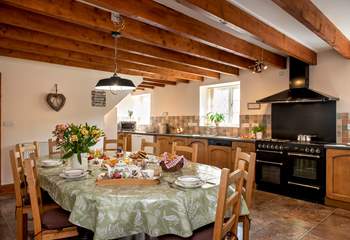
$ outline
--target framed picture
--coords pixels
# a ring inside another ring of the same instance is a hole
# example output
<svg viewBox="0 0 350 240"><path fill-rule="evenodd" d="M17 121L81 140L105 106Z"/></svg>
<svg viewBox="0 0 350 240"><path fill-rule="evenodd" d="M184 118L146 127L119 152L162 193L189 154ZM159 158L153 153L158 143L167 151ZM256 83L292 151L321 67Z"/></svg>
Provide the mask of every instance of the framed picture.
<svg viewBox="0 0 350 240"><path fill-rule="evenodd" d="M248 103L247 106L248 110L260 110L261 108L261 104L259 103Z"/></svg>

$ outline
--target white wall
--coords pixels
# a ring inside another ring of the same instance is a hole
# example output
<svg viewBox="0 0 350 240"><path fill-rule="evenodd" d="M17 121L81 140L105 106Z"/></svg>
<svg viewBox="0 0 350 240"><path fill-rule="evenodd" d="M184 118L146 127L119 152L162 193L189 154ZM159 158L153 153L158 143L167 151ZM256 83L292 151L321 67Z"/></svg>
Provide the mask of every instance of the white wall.
<svg viewBox="0 0 350 240"><path fill-rule="evenodd" d="M337 112L350 112L350 60L343 57L333 50L329 50L318 54L318 65L310 67L310 87L316 90L327 94L332 96L339 97L340 99L337 104Z"/></svg>
<svg viewBox="0 0 350 240"><path fill-rule="evenodd" d="M91 107L91 92L99 79L109 77L112 73L72 67L4 57L0 57L0 71L2 75L2 151L1 184L6 184L12 182L12 177L8 155L9 151L15 144L25 142L36 141L45 141L52 136L51 133L57 123L86 123L95 124L104 129L104 115L112 109L127 93L125 92L116 96L109 93L107 95L107 107ZM66 96L66 103L61 111L56 112L49 108L45 99L47 94L54 91L54 84L58 83L58 90ZM142 79L138 77L133 77L127 76L138 84Z"/></svg>

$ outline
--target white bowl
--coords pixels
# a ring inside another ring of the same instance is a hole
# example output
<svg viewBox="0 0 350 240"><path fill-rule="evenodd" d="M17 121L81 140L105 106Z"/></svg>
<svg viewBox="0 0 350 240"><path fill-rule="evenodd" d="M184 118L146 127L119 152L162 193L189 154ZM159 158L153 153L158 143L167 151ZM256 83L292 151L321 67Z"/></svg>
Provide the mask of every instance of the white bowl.
<svg viewBox="0 0 350 240"><path fill-rule="evenodd" d="M201 179L197 176L187 175L183 176L181 176L177 178L177 180L185 185L196 185L200 183L201 183Z"/></svg>

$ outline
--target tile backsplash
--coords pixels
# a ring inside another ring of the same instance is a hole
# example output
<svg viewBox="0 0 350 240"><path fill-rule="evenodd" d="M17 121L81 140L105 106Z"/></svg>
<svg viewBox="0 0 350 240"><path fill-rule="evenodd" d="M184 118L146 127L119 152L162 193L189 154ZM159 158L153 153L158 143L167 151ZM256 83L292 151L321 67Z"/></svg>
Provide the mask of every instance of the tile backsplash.
<svg viewBox="0 0 350 240"><path fill-rule="evenodd" d="M251 129L255 126L260 124L266 127L265 137L271 137L271 119L269 115L240 115L240 127L222 127L204 126L200 126L200 116L192 116L166 116L168 117L160 116L155 116L151 117L151 124L147 126L138 126L138 130L158 131L158 123L168 123L170 127L170 132L176 132L176 128L183 128L184 133L193 134L201 134L229 136L238 136L245 135L249 134Z"/></svg>
<svg viewBox="0 0 350 240"><path fill-rule="evenodd" d="M200 126L200 116L170 116L166 117L160 116L155 116L151 117L151 125L139 125L138 130L158 131L158 123L167 123L171 126L170 130L172 133L176 132L176 128L181 127L184 129L184 133L193 134L208 134L210 135L215 134L225 136L241 136L248 135L254 126L261 125L265 126L266 128L264 135L265 139L271 137L271 115L268 114L264 115L240 115L240 127L208 127ZM337 143L348 143L350 136L350 130L348 130L348 124L350 127L350 119L349 117L350 113L337 113L337 123L336 121L337 129Z"/></svg>

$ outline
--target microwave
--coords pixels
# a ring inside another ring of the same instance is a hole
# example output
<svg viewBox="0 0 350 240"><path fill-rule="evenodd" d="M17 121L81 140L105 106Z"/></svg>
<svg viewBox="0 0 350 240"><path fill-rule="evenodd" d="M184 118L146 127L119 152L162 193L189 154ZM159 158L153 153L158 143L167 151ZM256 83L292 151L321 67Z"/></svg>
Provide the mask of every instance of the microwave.
<svg viewBox="0 0 350 240"><path fill-rule="evenodd" d="M119 124L118 129L122 131L135 131L136 129L136 121L120 121Z"/></svg>

